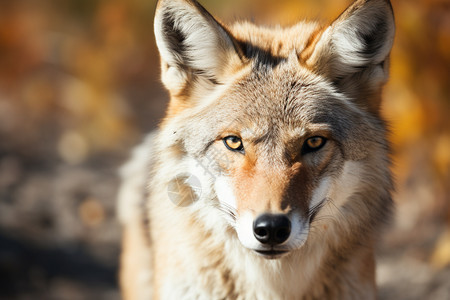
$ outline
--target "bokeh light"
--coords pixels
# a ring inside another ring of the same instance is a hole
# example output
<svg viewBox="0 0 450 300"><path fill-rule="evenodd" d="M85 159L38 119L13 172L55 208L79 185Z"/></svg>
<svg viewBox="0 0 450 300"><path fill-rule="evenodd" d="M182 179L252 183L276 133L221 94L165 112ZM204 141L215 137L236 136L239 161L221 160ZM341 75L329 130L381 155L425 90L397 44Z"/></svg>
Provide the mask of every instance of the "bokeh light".
<svg viewBox="0 0 450 300"><path fill-rule="evenodd" d="M169 98L159 80L159 57L155 47L152 24L155 0L16 0L0 2L0 298L119 299L116 276L120 246L120 228L115 215L115 200L118 183L116 170L126 159L132 146L139 143L145 133L156 127L163 115ZM380 269L378 275L382 299L450 299L450 2L446 0L392 0L398 29L391 57L391 78L384 91L383 115L390 123L392 150L397 186L395 197L397 205L396 219L387 233L379 252ZM200 0L202 4L214 15L227 22L247 18L261 24L291 24L306 18L333 19L349 4L350 0L232 0L228 1Z"/></svg>

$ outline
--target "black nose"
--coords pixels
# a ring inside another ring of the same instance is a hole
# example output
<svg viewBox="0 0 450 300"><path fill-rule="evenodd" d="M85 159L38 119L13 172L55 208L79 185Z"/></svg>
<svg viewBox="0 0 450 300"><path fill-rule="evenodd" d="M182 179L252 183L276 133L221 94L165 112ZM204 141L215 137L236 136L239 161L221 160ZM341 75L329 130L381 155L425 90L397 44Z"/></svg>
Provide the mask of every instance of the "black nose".
<svg viewBox="0 0 450 300"><path fill-rule="evenodd" d="M256 239L260 242L264 244L268 244L272 246L280 244L287 240L290 234L291 230L291 223L288 217L284 215L280 214L275 215L273 214L262 214L254 221L253 226L253 232Z"/></svg>

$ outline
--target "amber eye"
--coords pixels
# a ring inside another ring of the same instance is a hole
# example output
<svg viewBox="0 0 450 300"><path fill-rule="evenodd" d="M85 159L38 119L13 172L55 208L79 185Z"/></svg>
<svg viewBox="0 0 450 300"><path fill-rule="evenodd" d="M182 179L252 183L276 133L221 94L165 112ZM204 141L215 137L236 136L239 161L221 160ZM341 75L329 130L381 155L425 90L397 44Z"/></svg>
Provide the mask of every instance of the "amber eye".
<svg viewBox="0 0 450 300"><path fill-rule="evenodd" d="M229 150L234 151L238 151L242 152L243 150L243 145L242 141L239 137L235 136L228 136L223 139L225 145Z"/></svg>
<svg viewBox="0 0 450 300"><path fill-rule="evenodd" d="M324 146L326 142L326 139L323 137L317 136L313 136L315 137L308 138L305 142L303 146L303 151L301 152L306 153L313 152L318 150Z"/></svg>

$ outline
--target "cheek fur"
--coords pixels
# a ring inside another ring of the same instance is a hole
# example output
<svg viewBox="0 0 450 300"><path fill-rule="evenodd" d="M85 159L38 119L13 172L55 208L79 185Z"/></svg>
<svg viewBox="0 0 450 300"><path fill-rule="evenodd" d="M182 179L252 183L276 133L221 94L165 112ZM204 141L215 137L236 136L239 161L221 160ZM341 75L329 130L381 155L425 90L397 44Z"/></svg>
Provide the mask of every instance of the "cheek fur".
<svg viewBox="0 0 450 300"><path fill-rule="evenodd" d="M215 189L219 202L234 210L238 209L237 208L237 203L235 194L234 189L229 178L224 176L219 176L216 180L214 185Z"/></svg>

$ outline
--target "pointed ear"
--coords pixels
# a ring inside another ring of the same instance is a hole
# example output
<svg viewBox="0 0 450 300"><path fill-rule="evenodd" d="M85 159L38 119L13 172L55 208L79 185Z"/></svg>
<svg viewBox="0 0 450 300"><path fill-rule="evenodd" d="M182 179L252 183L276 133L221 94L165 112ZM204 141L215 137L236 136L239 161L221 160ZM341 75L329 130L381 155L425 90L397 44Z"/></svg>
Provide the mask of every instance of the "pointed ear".
<svg viewBox="0 0 450 300"><path fill-rule="evenodd" d="M223 26L217 21L199 4L194 0L160 0L156 9L154 26L156 41L161 56L162 70L162 80L166 87L175 95L185 92L187 88L191 89L200 84L207 88L219 83L227 65L234 59L239 59L235 42L233 38Z"/></svg>
<svg viewBox="0 0 450 300"><path fill-rule="evenodd" d="M394 39L395 29L393 11L389 0L357 0L322 33L310 57L305 62L318 72L330 78L340 90L356 100L369 97L376 102L363 104L375 109L379 106L379 96L382 86L388 79L388 60Z"/></svg>

